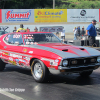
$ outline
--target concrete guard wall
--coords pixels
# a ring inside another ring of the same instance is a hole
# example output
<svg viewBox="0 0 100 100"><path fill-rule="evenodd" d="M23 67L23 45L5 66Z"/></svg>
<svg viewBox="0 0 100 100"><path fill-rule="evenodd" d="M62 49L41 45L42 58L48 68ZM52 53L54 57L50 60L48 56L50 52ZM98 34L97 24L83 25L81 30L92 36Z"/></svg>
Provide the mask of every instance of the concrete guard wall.
<svg viewBox="0 0 100 100"><path fill-rule="evenodd" d="M35 26L36 27L39 29L41 27L45 27L50 26L48 27L53 26L63 26L65 30L66 34L71 35L73 35L73 31L74 27L80 26L80 30L84 25L85 30L89 24L92 24L89 22L65 22L63 23L23 23L24 27L25 28L29 27L30 29L30 31L34 31ZM0 23L0 26L9 26L9 28L5 31L12 32L15 26L16 26L18 30L19 26L21 23ZM97 22L96 27L100 27L100 22Z"/></svg>

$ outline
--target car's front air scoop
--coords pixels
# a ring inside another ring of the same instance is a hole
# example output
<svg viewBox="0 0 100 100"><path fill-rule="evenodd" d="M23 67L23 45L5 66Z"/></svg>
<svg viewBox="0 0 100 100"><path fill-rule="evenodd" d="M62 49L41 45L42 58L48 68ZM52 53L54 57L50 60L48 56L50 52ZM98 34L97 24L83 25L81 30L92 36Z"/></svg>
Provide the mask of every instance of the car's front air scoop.
<svg viewBox="0 0 100 100"><path fill-rule="evenodd" d="M63 49L65 50L61 50L67 52L69 50L67 49Z"/></svg>
<svg viewBox="0 0 100 100"><path fill-rule="evenodd" d="M78 48L81 50L86 50L83 48Z"/></svg>

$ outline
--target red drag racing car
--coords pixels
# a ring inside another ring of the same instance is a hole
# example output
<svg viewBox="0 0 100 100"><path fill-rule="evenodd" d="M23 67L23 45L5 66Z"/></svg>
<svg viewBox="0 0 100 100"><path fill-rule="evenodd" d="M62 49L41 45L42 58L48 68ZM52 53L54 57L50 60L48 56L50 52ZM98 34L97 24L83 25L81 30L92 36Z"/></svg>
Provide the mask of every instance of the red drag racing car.
<svg viewBox="0 0 100 100"><path fill-rule="evenodd" d="M59 38L56 37L53 33L45 32L20 32L18 33L10 33L0 36L0 71L2 71L5 69L5 65L8 63L19 66L25 68L30 68L31 70L32 75L37 82L44 82L47 80L49 73L56 74L62 74L78 72L81 76L88 76L92 73L94 69L97 69L100 65L100 52L94 49L86 47L80 47L72 45L65 44L61 42Z"/></svg>

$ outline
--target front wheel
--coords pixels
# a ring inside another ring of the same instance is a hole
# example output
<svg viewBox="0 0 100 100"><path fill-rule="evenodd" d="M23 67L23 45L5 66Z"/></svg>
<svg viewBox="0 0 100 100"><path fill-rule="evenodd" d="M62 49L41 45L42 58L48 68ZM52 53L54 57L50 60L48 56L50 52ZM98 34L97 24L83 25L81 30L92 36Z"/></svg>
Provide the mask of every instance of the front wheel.
<svg viewBox="0 0 100 100"><path fill-rule="evenodd" d="M5 65L6 65L0 58L0 71L3 71L5 69Z"/></svg>
<svg viewBox="0 0 100 100"><path fill-rule="evenodd" d="M36 82L38 82L42 83L47 81L48 76L49 72L47 67L45 66L43 62L37 59L36 59L32 62L31 71L32 75L34 78Z"/></svg>
<svg viewBox="0 0 100 100"><path fill-rule="evenodd" d="M86 71L80 72L80 74L82 77L86 77L92 74L93 70L91 71Z"/></svg>

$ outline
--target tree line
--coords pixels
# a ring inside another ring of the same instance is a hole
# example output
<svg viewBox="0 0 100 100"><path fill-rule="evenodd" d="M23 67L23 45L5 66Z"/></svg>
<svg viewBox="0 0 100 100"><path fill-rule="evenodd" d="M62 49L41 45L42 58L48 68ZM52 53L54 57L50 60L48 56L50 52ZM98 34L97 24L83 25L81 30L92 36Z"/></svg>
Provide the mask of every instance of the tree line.
<svg viewBox="0 0 100 100"><path fill-rule="evenodd" d="M0 9L52 9L53 7L53 0L0 0ZM100 0L55 0L55 9L100 9Z"/></svg>

